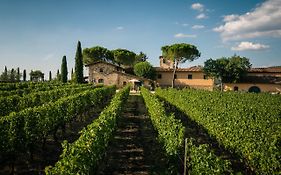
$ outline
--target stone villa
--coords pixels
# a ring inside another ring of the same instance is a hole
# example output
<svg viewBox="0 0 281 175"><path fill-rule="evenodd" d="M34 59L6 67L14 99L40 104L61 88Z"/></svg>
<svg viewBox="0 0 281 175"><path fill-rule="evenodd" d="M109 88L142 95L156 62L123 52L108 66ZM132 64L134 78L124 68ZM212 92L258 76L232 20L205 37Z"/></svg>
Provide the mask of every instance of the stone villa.
<svg viewBox="0 0 281 175"><path fill-rule="evenodd" d="M160 63L160 67L155 67L157 76L155 81L139 77L125 72L125 69L117 65L101 61L86 65L89 71L88 81L92 83L108 85L115 85L119 88L131 83L138 86L144 86L150 88L154 86L167 87L171 86L172 80L173 68L173 64L171 61L167 60L161 56L159 57ZM281 93L281 67L269 67L265 68L251 68L248 72L247 76L243 78L240 82L236 83L224 83L224 90L238 91L257 92L276 92ZM201 66L196 66L188 68L178 68L175 75L175 86L180 88L187 87L199 89L213 90L215 86L216 82L213 78L209 78L205 75Z"/></svg>

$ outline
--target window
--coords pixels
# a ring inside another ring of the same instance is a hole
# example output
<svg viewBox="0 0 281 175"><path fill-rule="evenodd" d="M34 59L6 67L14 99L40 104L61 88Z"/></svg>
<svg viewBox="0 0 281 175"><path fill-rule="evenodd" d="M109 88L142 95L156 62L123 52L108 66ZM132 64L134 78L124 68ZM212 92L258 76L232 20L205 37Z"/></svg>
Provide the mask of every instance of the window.
<svg viewBox="0 0 281 175"><path fill-rule="evenodd" d="M174 79L177 79L177 74L175 74L174 77Z"/></svg>
<svg viewBox="0 0 281 175"><path fill-rule="evenodd" d="M98 83L102 83L103 84L104 83L104 79L98 79Z"/></svg>
<svg viewBox="0 0 281 175"><path fill-rule="evenodd" d="M161 73L160 75L159 73L157 76L158 79L161 79L162 77Z"/></svg>
<svg viewBox="0 0 281 175"><path fill-rule="evenodd" d="M192 79L192 74L188 74L188 79Z"/></svg>
<svg viewBox="0 0 281 175"><path fill-rule="evenodd" d="M103 68L100 68L99 72L103 72Z"/></svg>
<svg viewBox="0 0 281 175"><path fill-rule="evenodd" d="M257 86L253 86L249 88L248 92L260 93L261 91L261 89Z"/></svg>
<svg viewBox="0 0 281 175"><path fill-rule="evenodd" d="M123 81L123 86L126 86L127 82L125 81Z"/></svg>
<svg viewBox="0 0 281 175"><path fill-rule="evenodd" d="M207 75L204 75L203 77L204 79L208 79Z"/></svg>
<svg viewBox="0 0 281 175"><path fill-rule="evenodd" d="M234 91L238 91L239 88L236 86L234 86Z"/></svg>

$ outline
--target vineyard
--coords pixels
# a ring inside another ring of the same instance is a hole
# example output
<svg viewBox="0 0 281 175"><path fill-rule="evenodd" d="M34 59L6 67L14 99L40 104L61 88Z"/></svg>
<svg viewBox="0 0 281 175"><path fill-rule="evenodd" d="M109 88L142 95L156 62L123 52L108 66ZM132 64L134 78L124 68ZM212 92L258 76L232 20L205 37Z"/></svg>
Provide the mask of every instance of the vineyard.
<svg viewBox="0 0 281 175"><path fill-rule="evenodd" d="M194 90L158 89L153 93L142 87L140 94L129 94L129 85L117 91L115 87L95 86L88 84L16 83L0 83L0 174L45 174L49 175L58 174L68 175L73 174L195 174L278 174L281 170L281 149L280 145L281 131L281 97L268 94L256 94Z"/></svg>

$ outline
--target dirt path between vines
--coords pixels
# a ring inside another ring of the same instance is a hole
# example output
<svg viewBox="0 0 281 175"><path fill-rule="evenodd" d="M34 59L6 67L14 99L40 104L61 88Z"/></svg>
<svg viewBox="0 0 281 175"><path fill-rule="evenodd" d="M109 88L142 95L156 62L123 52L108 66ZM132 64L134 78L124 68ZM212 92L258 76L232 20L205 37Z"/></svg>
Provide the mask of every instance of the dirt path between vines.
<svg viewBox="0 0 281 175"><path fill-rule="evenodd" d="M139 95L130 95L122 116L119 118L115 135L112 141L110 142L108 150L104 159L99 169L97 174L103 175L112 174L116 175L119 174L139 174L143 175L148 174L170 174L168 171L168 163L159 144L156 139L157 134L154 130L150 120L146 113L146 109L142 97Z"/></svg>

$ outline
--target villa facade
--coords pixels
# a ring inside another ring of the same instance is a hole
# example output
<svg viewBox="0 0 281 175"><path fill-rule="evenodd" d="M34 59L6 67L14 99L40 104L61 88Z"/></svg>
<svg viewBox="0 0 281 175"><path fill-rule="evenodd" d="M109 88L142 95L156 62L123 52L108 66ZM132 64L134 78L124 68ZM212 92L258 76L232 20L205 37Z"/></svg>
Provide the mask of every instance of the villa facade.
<svg viewBox="0 0 281 175"><path fill-rule="evenodd" d="M119 88L123 87L128 84L131 83L138 86L144 86L150 88L154 86L161 87L170 87L172 83L173 73L173 64L171 61L167 60L162 57L159 57L160 63L160 67L155 67L157 76L155 81L136 76L130 73L126 73L124 68L111 63L100 61L90 64L86 65L89 71L88 81L92 83L98 84L111 85L115 85ZM246 76L242 78L239 82L235 83L224 83L222 88L226 91L234 91L257 92L274 92L281 93L281 67L269 67L267 68L251 68L248 72ZM175 87L184 88L186 87L191 88L200 89L213 90L216 85L216 81L212 78L209 78L204 74L202 66L195 66L188 68L177 68L175 75Z"/></svg>

